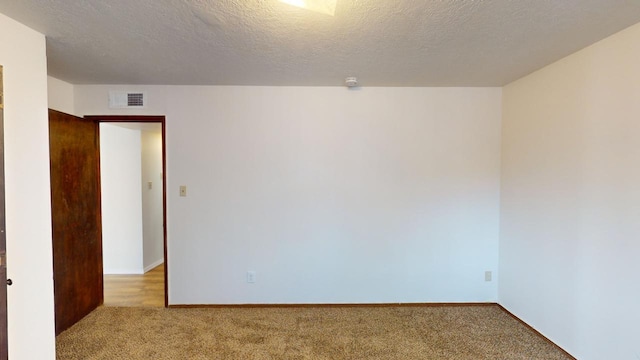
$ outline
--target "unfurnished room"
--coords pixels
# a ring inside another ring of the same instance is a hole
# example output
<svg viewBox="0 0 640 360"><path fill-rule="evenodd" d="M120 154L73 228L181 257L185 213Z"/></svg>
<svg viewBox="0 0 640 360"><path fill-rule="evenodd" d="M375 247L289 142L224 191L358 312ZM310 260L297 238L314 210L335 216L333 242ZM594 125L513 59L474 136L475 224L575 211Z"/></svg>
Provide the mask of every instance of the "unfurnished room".
<svg viewBox="0 0 640 360"><path fill-rule="evenodd" d="M64 359L521 359L640 360L640 24L640 1L628 0L367 0L138 0L10 0L0 2L0 326L0 360Z"/></svg>

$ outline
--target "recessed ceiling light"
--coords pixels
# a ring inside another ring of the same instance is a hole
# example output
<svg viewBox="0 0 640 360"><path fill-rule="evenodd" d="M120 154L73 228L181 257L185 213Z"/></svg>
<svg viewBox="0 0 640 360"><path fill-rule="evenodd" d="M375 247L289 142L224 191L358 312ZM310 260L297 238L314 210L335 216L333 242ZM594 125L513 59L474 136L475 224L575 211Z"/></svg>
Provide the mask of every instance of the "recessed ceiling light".
<svg viewBox="0 0 640 360"><path fill-rule="evenodd" d="M329 15L334 17L336 6L337 0L278 0L283 3L284 3L312 11Z"/></svg>

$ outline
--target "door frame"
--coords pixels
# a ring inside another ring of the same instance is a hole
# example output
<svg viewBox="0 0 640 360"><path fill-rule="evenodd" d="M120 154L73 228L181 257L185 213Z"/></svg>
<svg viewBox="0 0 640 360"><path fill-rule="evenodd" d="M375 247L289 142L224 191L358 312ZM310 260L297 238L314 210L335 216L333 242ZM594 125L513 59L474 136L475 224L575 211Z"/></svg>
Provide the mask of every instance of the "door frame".
<svg viewBox="0 0 640 360"><path fill-rule="evenodd" d="M165 116L129 115L92 115L83 117L87 120L93 121L98 124L98 134L99 132L99 123L160 123L162 130L162 195L163 217L163 242L164 264L164 307L168 308L168 263L167 240L167 215L166 196L167 192L166 175L166 131Z"/></svg>
<svg viewBox="0 0 640 360"><path fill-rule="evenodd" d="M6 213L5 204L5 182L4 159L4 127L3 78L3 68L0 64L0 287L3 291L0 291L0 360L4 360L8 358L8 326L7 317L8 313L7 304L7 288L8 284L6 268L6 246L5 217Z"/></svg>

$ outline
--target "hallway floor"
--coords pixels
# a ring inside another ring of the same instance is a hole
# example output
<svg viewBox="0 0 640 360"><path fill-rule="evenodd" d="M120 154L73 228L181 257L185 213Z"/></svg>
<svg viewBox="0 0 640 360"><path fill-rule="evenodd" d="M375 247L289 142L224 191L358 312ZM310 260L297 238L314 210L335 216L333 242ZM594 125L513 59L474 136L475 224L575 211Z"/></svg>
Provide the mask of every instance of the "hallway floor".
<svg viewBox="0 0 640 360"><path fill-rule="evenodd" d="M164 263L142 275L104 275L104 306L110 306L137 307L164 307Z"/></svg>

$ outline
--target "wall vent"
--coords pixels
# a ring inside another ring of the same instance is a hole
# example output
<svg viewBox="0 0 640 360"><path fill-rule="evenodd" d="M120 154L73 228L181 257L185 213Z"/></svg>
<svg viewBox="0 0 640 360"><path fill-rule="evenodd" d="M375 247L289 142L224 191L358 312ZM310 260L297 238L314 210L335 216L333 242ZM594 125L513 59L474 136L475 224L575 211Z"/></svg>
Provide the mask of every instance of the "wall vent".
<svg viewBox="0 0 640 360"><path fill-rule="evenodd" d="M140 109L145 107L146 100L146 96L145 92L133 92L113 91L109 91L109 108L116 109L136 108Z"/></svg>

